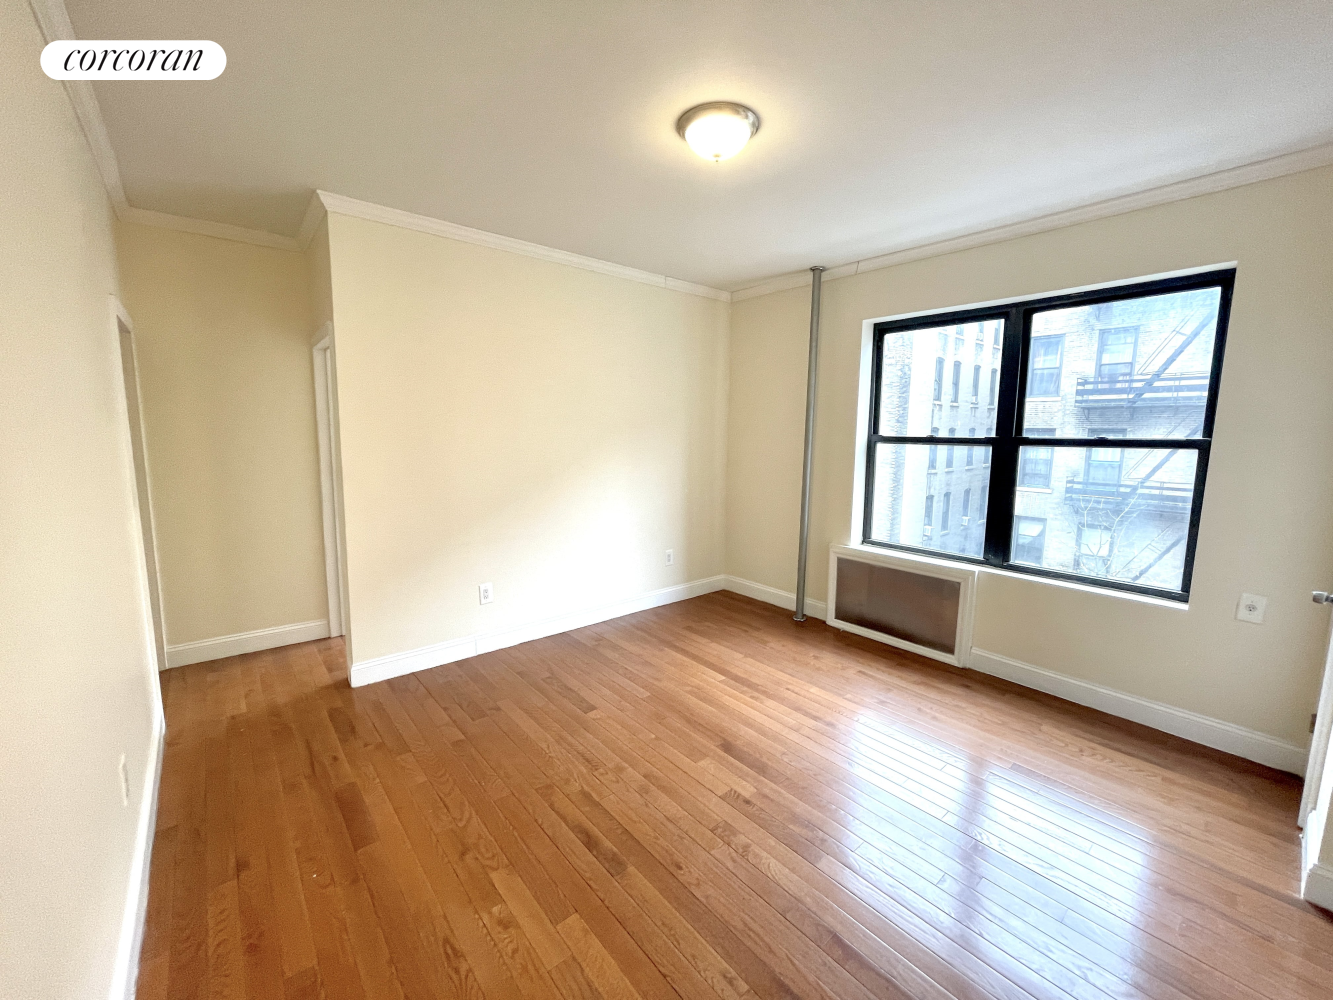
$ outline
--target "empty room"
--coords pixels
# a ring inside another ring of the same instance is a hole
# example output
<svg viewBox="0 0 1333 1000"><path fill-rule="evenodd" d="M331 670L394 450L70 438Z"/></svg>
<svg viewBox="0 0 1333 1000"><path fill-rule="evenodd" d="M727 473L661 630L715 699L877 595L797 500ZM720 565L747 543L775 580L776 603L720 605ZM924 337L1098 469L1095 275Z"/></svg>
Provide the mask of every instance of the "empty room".
<svg viewBox="0 0 1333 1000"><path fill-rule="evenodd" d="M1325 0L1060 2L365 2L0 0L0 678L0 999L58 1000L1333 1000L1333 822L1333 10Z"/></svg>

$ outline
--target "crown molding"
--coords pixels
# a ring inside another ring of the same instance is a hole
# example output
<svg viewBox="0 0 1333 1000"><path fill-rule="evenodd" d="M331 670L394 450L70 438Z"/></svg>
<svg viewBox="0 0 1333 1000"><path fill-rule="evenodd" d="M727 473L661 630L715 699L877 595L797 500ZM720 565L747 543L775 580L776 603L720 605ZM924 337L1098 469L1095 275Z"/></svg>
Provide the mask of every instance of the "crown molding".
<svg viewBox="0 0 1333 1000"><path fill-rule="evenodd" d="M827 269L822 277L824 282L861 273L1054 230L1247 185L1333 164L1333 141L1257 161L1055 212L1017 220L995 227L958 234L948 238L890 250L882 254ZM811 285L810 271L799 271L777 276L731 292L732 301L736 302L788 289Z"/></svg>
<svg viewBox="0 0 1333 1000"><path fill-rule="evenodd" d="M661 275L456 224L319 190L318 196L328 212L345 215L509 252L673 290L726 302L731 302L731 294L719 289L687 282Z"/></svg>
<svg viewBox="0 0 1333 1000"><path fill-rule="evenodd" d="M117 217L124 222L178 231L288 251L298 251L304 249L298 240L264 231L235 226L229 224L181 216L127 206L117 213Z"/></svg>
<svg viewBox="0 0 1333 1000"><path fill-rule="evenodd" d="M118 217L128 206L117 162L91 82L84 80L63 80L63 84L114 209ZM70 40L76 37L66 8L62 0L29 0L30 7L47 44L59 40Z"/></svg>
<svg viewBox="0 0 1333 1000"><path fill-rule="evenodd" d="M321 223L327 214L318 190L314 190L311 194L305 214L295 240L301 249L307 248L310 244Z"/></svg>
<svg viewBox="0 0 1333 1000"><path fill-rule="evenodd" d="M133 207L128 203L117 161L92 84L85 80L64 80L62 82L104 185L116 217L122 221L286 250L300 250L303 246L298 240L264 231ZM74 39L76 35L63 0L28 0L45 42Z"/></svg>
<svg viewBox="0 0 1333 1000"><path fill-rule="evenodd" d="M730 292L661 275L318 190L313 193L296 237L133 207L127 201L117 161L91 82L66 79L63 83L117 217L124 221L296 252L307 248L327 210L366 219L727 302L735 302L811 284L808 270L779 275ZM865 272L1076 225L1333 164L1333 141L1315 146L1058 211L1018 218L998 226L959 232L947 238L889 248L884 253L825 269L824 282ZM46 42L76 37L63 0L28 0Z"/></svg>

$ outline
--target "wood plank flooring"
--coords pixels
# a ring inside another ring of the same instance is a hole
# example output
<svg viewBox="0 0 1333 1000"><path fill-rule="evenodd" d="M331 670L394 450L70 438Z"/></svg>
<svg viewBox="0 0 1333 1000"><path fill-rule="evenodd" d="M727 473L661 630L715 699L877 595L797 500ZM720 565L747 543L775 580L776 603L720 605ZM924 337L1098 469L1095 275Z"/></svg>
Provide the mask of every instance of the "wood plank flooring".
<svg viewBox="0 0 1333 1000"><path fill-rule="evenodd" d="M355 1000L513 997L573 1000L962 998L1091 1000L1312 998L1333 996L1333 920L1298 899L1297 779L977 674L944 667L723 592L356 690L348 688L340 640L321 641L164 672L168 732L138 997Z"/></svg>

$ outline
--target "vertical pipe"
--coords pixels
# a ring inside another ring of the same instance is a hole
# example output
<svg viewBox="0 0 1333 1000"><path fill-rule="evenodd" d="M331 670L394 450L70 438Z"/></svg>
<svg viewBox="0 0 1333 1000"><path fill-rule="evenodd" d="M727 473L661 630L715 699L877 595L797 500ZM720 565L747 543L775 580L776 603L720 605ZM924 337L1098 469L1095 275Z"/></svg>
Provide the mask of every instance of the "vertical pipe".
<svg viewBox="0 0 1333 1000"><path fill-rule="evenodd" d="M809 515L817 386L819 333L823 266L811 267L812 280L805 430L801 499L796 597L794 620L799 622L807 619L804 613L808 548Z"/></svg>

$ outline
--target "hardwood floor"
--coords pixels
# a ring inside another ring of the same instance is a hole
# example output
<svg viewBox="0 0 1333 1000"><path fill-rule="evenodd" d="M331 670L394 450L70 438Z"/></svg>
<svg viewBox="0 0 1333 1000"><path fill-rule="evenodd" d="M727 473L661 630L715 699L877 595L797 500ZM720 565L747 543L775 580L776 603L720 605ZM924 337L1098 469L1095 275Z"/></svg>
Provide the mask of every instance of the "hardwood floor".
<svg viewBox="0 0 1333 1000"><path fill-rule="evenodd" d="M1333 993L1333 920L1297 899L1299 780L974 673L944 667L723 592L356 690L348 688L340 640L326 640L164 672L168 732L138 997L295 998L782 998L1310 998Z"/></svg>

